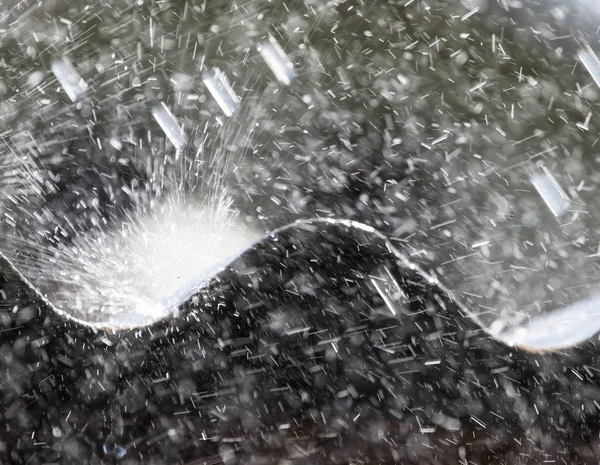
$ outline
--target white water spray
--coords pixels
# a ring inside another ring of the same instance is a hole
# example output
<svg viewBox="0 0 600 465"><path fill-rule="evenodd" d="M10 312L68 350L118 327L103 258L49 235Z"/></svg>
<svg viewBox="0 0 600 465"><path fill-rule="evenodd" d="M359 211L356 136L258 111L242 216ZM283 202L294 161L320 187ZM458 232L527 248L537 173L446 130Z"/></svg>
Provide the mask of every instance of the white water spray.
<svg viewBox="0 0 600 465"><path fill-rule="evenodd" d="M119 329L144 326L173 315L181 305L259 237L239 222L227 199L211 198L200 201L175 194L153 208L146 214L131 216L116 229L96 235L82 236L71 245L57 250L57 260L41 267L40 272L44 277L42 289L50 289L45 295L59 311L85 323Z"/></svg>
<svg viewBox="0 0 600 465"><path fill-rule="evenodd" d="M55 246L44 245L44 241L19 241L12 237L13 249L1 248L0 253L44 299L56 311L83 324L104 328L123 329L144 326L174 315L180 306L244 250L259 238L259 234L242 224L224 191L203 196L175 191L149 203L145 209L127 212L124 219L108 228L94 228L90 231L76 235L72 241L60 242ZM11 211L3 210L3 218L5 225L11 217Z"/></svg>

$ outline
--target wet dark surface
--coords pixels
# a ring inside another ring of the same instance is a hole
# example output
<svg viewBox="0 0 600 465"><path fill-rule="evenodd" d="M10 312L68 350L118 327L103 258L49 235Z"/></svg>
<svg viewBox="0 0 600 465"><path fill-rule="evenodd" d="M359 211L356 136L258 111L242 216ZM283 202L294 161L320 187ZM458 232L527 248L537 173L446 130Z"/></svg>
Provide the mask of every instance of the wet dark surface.
<svg viewBox="0 0 600 465"><path fill-rule="evenodd" d="M4 306L0 348L3 378L1 387L2 437L0 456L6 463L110 463L119 455L125 463L374 463L456 463L462 459L475 463L539 463L545 459L587 464L596 462L599 392L594 344L556 354L537 355L505 347L491 339L462 314L448 298L389 252L384 241L373 234L339 225L300 225L268 240L242 257L213 287L184 309L180 318L155 327L114 335L94 332L67 323L27 299L22 287L5 278L2 288L5 302L18 303L18 312ZM385 289L390 276L400 289Z"/></svg>
<svg viewBox="0 0 600 465"><path fill-rule="evenodd" d="M480 464L597 463L599 455L600 367L596 336L576 347L538 354L500 344L481 329L497 322L519 323L598 292L598 232L597 85L576 56L588 44L598 52L598 7L591 2L464 1L460 2L207 2L13 3L2 20L1 54L0 249L35 257L23 270L39 276L43 251L53 248L57 230L74 221L80 232L138 207L127 192L138 189L142 198L156 198L181 169L172 145L149 113L158 102L165 102L185 128L191 144L182 157L203 179L188 177L183 186L222 176L243 218L260 230L271 230L302 217L347 218L365 222L386 233L400 250L437 277L461 299L461 307L391 252L380 235L342 225L317 223L288 229L245 253L211 288L183 307L179 316L149 328L115 334L96 331L68 322L47 309L3 263L0 282L0 459L4 463L87 463L302 464L359 463ZM216 65L226 74L242 101L237 116L228 119L202 83L202 74ZM278 83L255 50L271 33L293 62L298 77L288 86ZM546 167L570 197L569 211L557 218L536 193L529 176ZM67 56L89 87L85 99L73 104L49 71L53 58ZM14 160L24 160L40 182L11 188ZM33 219L46 208L57 213L43 232Z"/></svg>

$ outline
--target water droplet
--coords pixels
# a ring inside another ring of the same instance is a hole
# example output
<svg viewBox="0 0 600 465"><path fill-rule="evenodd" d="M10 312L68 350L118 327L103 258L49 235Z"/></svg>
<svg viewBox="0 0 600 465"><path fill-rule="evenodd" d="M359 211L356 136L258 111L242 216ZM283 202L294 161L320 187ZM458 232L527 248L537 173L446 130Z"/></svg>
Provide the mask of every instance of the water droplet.
<svg viewBox="0 0 600 465"><path fill-rule="evenodd" d="M127 454L127 450L124 447L117 443L115 437L109 436L103 446L103 451L106 456L113 457L119 459L123 458Z"/></svg>

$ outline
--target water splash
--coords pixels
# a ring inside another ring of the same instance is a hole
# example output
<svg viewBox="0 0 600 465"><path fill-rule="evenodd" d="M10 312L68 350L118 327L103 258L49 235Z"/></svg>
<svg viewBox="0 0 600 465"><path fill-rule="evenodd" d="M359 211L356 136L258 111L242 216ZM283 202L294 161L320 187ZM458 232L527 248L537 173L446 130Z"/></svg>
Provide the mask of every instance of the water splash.
<svg viewBox="0 0 600 465"><path fill-rule="evenodd" d="M104 231L77 236L71 244L61 244L47 255L47 260L37 264L38 270L33 278L29 278L31 285L60 313L80 322L94 326L121 329L148 325L174 314L182 303L203 286L236 256L258 238L257 234L241 224L227 199L186 200L182 195L175 194L157 204L144 213L133 213L117 227ZM17 259L15 263L17 270L22 270Z"/></svg>
<svg viewBox="0 0 600 465"><path fill-rule="evenodd" d="M153 106L150 112L159 127L143 137L133 137L133 127L126 127L108 136L92 137L92 144L87 140L84 127L73 135L63 149L56 148L51 142L40 149L27 131L16 131L11 140L4 141L0 178L0 254L40 296L55 311L75 321L91 326L116 330L148 325L174 314L180 305L232 260L260 237L259 233L246 225L233 205L225 177L230 167L230 156L226 147L229 136L227 127L219 134L224 142L210 144L205 135L192 131L195 153L187 151L190 139L166 105ZM243 139L243 133L236 133L237 139Z"/></svg>

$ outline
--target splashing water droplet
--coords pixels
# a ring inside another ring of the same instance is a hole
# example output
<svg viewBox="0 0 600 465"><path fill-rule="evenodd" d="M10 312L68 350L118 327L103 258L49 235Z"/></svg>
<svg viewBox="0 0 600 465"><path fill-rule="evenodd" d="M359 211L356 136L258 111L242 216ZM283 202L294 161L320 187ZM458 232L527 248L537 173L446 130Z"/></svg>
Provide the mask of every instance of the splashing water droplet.
<svg viewBox="0 0 600 465"><path fill-rule="evenodd" d="M119 227L106 232L81 236L70 244L60 246L54 253L54 258L46 265L40 265L40 272L33 280L27 279L31 286L58 312L78 322L97 327L123 329L145 326L173 315L179 306L205 285L243 251L259 238L258 234L250 230L237 220L235 213L223 199L216 205L210 202L198 203L175 196L144 213L132 214Z"/></svg>

